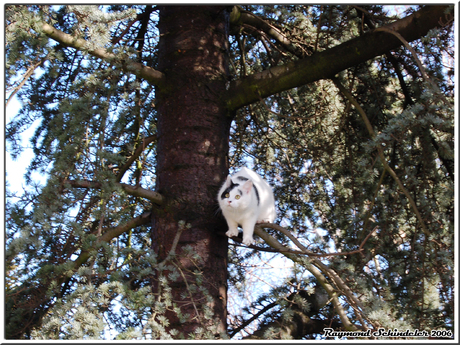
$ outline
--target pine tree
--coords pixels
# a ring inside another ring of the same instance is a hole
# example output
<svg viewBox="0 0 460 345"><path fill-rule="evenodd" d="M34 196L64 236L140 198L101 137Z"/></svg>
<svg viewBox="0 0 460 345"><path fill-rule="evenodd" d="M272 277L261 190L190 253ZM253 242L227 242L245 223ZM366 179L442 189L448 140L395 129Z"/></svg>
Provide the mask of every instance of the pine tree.
<svg viewBox="0 0 460 345"><path fill-rule="evenodd" d="M18 115L6 125L7 151L16 158L22 154L21 133L32 126L37 126L30 140L34 155L25 176L26 189L21 193L6 192L6 339L100 339L114 333L118 339L308 339L322 337L325 328L352 331L387 329L447 330L440 335L451 338L454 324L453 236L454 232L454 151L453 6L408 6L402 14L382 6L318 5L170 6L136 5L94 6L9 5L5 6L7 106L14 96L23 103ZM257 243L246 249L237 238L226 238L226 224L218 209L216 194L228 174L245 165L261 173L273 186L279 211L276 224L256 225ZM254 268L282 256L290 268L267 290L258 292L251 278ZM37 173L47 177L44 185L37 182ZM7 170L7 180L15 173Z"/></svg>

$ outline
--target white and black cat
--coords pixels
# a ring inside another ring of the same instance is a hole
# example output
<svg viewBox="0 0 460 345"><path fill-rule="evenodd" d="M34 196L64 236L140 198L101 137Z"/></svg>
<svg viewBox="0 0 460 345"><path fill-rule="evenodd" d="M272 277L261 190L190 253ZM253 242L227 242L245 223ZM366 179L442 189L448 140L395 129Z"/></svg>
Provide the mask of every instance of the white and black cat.
<svg viewBox="0 0 460 345"><path fill-rule="evenodd" d="M254 242L253 237L254 227L256 223L272 223L276 217L275 202L273 192L270 186L260 175L244 167L232 176L228 176L226 181L221 188L218 195L218 201L229 228L225 235L230 237L238 235L238 224L243 228L243 244L250 245Z"/></svg>

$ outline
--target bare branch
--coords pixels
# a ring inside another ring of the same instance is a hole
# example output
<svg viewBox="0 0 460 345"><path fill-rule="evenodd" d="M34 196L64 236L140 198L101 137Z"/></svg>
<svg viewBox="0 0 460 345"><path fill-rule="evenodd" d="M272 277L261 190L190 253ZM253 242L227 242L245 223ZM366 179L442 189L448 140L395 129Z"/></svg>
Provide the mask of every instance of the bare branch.
<svg viewBox="0 0 460 345"><path fill-rule="evenodd" d="M428 75L419 58L418 57L416 52L402 36L402 35L395 31L389 28L385 27L382 27L375 30L376 31L381 31L389 33L397 37L411 53L417 65L424 80L428 83L435 89L437 90L438 88L436 84L433 81ZM449 103L446 98L443 94L440 94L440 96L446 104L450 104Z"/></svg>
<svg viewBox="0 0 460 345"><path fill-rule="evenodd" d="M148 145L156 139L156 135L153 135L143 139L142 143L140 143L137 147L135 151L132 155L126 162L119 170L117 177L117 180L120 181L133 162L138 158Z"/></svg>
<svg viewBox="0 0 460 345"><path fill-rule="evenodd" d="M315 258L310 258L306 260L299 256L288 253L282 253L287 257L303 266L312 273L327 293L331 299L335 309L343 324L345 329L350 330L355 330L356 326L352 324L347 315L345 310L338 299L339 294L324 276L328 276L334 280L331 276L331 269L328 268L328 272L323 272L325 265ZM255 233L259 236L269 245L273 248L278 249L281 253L286 247L280 243L273 237L263 230L260 226L255 226ZM350 298L351 302L353 302L352 296ZM348 294L348 291L344 292Z"/></svg>
<svg viewBox="0 0 460 345"><path fill-rule="evenodd" d="M355 311L358 319L361 323L363 328L366 328L363 318L369 320L363 312L363 305L348 286L335 271L319 260L318 256L347 255L362 252L364 245L377 228L374 228L365 238L357 250L346 253L318 254L309 251L286 229L276 224L257 224L254 233L259 236L271 247L277 252L281 253L292 260L302 265L313 274L327 292L345 328L351 330L356 329L356 325L351 324L345 312L337 297L342 293L347 299L349 304ZM262 229L262 227L266 227L275 229L286 235L295 242L302 252L291 251ZM327 276L338 289L333 288L326 278ZM299 254L308 255L308 260L303 259ZM257 246L255 249L259 249Z"/></svg>
<svg viewBox="0 0 460 345"><path fill-rule="evenodd" d="M247 320L244 321L241 325L234 329L229 333L230 338L231 338L236 334L242 330L251 323L258 318L267 311L273 308L279 304L279 302L278 301L274 301L263 308Z"/></svg>
<svg viewBox="0 0 460 345"><path fill-rule="evenodd" d="M33 74L36 69L47 59L49 54L46 55L46 56L36 63L29 66L29 67L25 73L22 80L19 84L20 85L16 86L9 96L6 103L5 107L7 107L9 103L17 92L24 86L27 81Z"/></svg>
<svg viewBox="0 0 460 345"><path fill-rule="evenodd" d="M385 27L380 27L375 30L375 32L382 31L389 33L397 37L411 53L415 60L423 77L427 82L430 81L421 62L418 57L415 51L403 37L397 32L389 28Z"/></svg>
<svg viewBox="0 0 460 345"><path fill-rule="evenodd" d="M146 212L141 215L132 219L129 221L118 226L114 228L109 229L96 239L95 244L91 247L96 248L98 243L103 242L109 242L113 239L130 230L138 226L146 224L150 222L150 212ZM84 250L74 262L74 266L73 269L77 269L82 265L89 259L90 255L90 250Z"/></svg>
<svg viewBox="0 0 460 345"><path fill-rule="evenodd" d="M283 246L283 249L275 249L265 248L254 245L248 247L258 251L271 252L282 253L282 254L286 253L298 255L303 255L315 257L345 256L359 253L364 250L364 244L366 243L370 236L376 229L375 229L369 234L366 237L360 245L358 249L351 251L347 252L327 253L316 253L309 250L299 242L299 241L289 230L282 227L276 224L272 223L265 223L261 224L257 224L255 228L255 233L261 237L256 229L271 228L281 232L293 241L300 250L296 250L288 248ZM241 238L234 236L236 237L231 237L234 242L242 243ZM243 247L247 247L249 246L244 245L240 245Z"/></svg>
<svg viewBox="0 0 460 345"><path fill-rule="evenodd" d="M162 195L154 191L153 191L139 187L132 186L128 184L121 183L114 184L120 186L127 194L139 197L145 198L159 205L163 203L164 199ZM83 188L98 189L102 188L102 184L98 182L91 181L85 180L77 181L79 180L65 180L64 183L77 188Z"/></svg>

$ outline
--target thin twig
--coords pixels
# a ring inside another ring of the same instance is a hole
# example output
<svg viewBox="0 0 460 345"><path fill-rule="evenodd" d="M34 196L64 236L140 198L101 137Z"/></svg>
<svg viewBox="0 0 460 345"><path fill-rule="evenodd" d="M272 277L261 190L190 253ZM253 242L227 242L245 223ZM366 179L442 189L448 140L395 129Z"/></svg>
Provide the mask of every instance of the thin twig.
<svg viewBox="0 0 460 345"><path fill-rule="evenodd" d="M363 247L365 243L366 243L368 239L378 228L377 225L365 238L359 247L360 250L363 250Z"/></svg>
<svg viewBox="0 0 460 345"><path fill-rule="evenodd" d="M49 54L48 53L45 57L35 64L33 64L29 67L24 75L22 80L19 84L19 85L15 87L11 94L9 96L6 103L5 107L7 107L9 103L13 98L16 93L24 86L27 81L32 75L37 68L48 58Z"/></svg>
<svg viewBox="0 0 460 345"><path fill-rule="evenodd" d="M138 158L148 145L156 139L156 135L152 135L143 139L137 146L133 154L132 155L119 170L117 177L117 181L120 182L122 179L125 173L136 159Z"/></svg>
<svg viewBox="0 0 460 345"><path fill-rule="evenodd" d="M375 32L381 31L386 32L392 34L398 38L403 44L411 53L419 68L423 78L428 82L432 82L429 79L428 75L426 73L424 68L415 51L409 44L402 36L402 35L395 31L386 27L380 27L376 29L375 28Z"/></svg>
<svg viewBox="0 0 460 345"><path fill-rule="evenodd" d="M377 31L381 31L386 32L392 34L397 37L410 52L411 53L419 68L421 74L423 78L427 83L431 84L434 89L435 87L435 90L439 90L438 86L431 80L427 74L425 69L422 64L415 51L410 45L404 38L403 36L394 30L391 29L386 27L381 27L374 30ZM440 94L441 97L446 104L450 103L447 100L444 95Z"/></svg>
<svg viewBox="0 0 460 345"><path fill-rule="evenodd" d="M197 307L197 303L195 303L195 301L193 297L193 294L188 283L188 281L184 274L182 270L178 265L177 263L173 262L172 263L176 268L179 272L186 286L187 291L189 292L189 296L191 303L192 304L196 314L196 320L197 318L201 325L203 322L201 319L200 314Z"/></svg>
<svg viewBox="0 0 460 345"><path fill-rule="evenodd" d="M184 227L179 227L174 239L170 250L168 254L158 265L158 267L162 268L168 260L175 256L175 251L179 241L180 237L182 233L186 228Z"/></svg>
<svg viewBox="0 0 460 345"><path fill-rule="evenodd" d="M229 332L229 337L231 338L247 326L253 321L259 318L260 314L261 315L270 309L278 305L280 301L274 301L263 308L249 319L244 321L241 325Z"/></svg>

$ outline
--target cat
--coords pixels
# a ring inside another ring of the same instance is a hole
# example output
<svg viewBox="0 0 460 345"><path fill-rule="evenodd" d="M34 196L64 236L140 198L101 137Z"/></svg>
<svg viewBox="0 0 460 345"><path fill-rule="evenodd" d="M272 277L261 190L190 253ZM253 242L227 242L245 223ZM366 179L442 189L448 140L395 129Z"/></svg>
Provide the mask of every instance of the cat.
<svg viewBox="0 0 460 345"><path fill-rule="evenodd" d="M228 176L226 181L221 188L218 195L218 203L227 222L229 229L226 233L227 237L238 236L238 224L243 228L243 244L250 245L254 242L253 237L254 227L256 223L272 223L276 217L275 201L272 189L268 183L257 173L243 166L242 169L232 176Z"/></svg>

